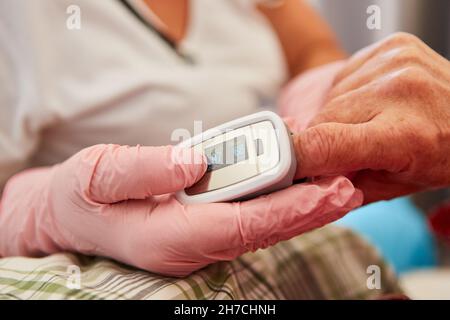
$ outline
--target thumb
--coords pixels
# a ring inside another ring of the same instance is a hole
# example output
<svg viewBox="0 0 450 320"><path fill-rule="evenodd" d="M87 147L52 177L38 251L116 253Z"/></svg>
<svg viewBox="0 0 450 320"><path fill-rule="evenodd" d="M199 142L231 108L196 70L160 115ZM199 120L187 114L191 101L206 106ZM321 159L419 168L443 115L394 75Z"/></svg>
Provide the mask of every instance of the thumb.
<svg viewBox="0 0 450 320"><path fill-rule="evenodd" d="M356 124L324 123L311 127L293 137L297 161L297 166L296 179L325 175L340 174L365 169L396 171L402 169L403 161L396 161L403 158L397 156L399 151L394 148L388 148L392 141L385 138L379 124L369 122Z"/></svg>
<svg viewBox="0 0 450 320"><path fill-rule="evenodd" d="M206 170L206 162L202 154L194 153L193 149L186 149L170 146L154 147L107 145L99 145L86 149L80 153L75 172L79 173L86 178L84 185L88 186L87 191L90 198L95 201L102 203L111 203L131 199L143 199L153 195L169 193L181 190L191 185L203 176Z"/></svg>

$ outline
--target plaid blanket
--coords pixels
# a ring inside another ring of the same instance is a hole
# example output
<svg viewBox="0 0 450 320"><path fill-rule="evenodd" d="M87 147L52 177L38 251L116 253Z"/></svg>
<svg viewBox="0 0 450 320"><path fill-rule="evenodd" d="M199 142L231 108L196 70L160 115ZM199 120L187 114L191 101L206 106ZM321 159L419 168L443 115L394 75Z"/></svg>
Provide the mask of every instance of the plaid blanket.
<svg viewBox="0 0 450 320"><path fill-rule="evenodd" d="M107 259L63 253L41 258L12 257L0 259L0 299L362 299L373 298L381 294L401 292L394 275L375 250L358 236L351 231L333 226L326 227L278 244L268 249L246 254L232 262L216 263L185 278L170 278L135 269ZM379 269L380 288L374 288L368 284L371 274L369 265Z"/></svg>

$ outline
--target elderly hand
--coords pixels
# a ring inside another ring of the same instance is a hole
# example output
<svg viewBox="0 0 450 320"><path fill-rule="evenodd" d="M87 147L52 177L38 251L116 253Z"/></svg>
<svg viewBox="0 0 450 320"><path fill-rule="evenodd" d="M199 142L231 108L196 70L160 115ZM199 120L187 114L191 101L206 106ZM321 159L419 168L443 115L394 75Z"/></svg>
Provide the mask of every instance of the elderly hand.
<svg viewBox="0 0 450 320"><path fill-rule="evenodd" d="M382 199L387 199L429 188L446 186L450 184L450 63L412 35L400 33L392 36L355 54L337 74L323 107L310 123L308 128L297 135L295 141L298 159L297 178L355 172L353 179L355 186L363 191L366 203Z"/></svg>
<svg viewBox="0 0 450 320"><path fill-rule="evenodd" d="M329 178L310 184L302 184L265 196L245 202L184 205L177 201L172 193L191 185L203 175L206 169L204 157L187 150L171 147L132 147L112 145L98 145L83 150L62 164L49 168L39 168L23 172L10 179L5 189L0 208L0 255L22 255L37 256L65 250L80 252L85 254L106 256L152 272L178 276L186 275L211 263L222 260L231 260L249 250L256 250L290 238L335 220L362 203L362 194L344 177Z"/></svg>

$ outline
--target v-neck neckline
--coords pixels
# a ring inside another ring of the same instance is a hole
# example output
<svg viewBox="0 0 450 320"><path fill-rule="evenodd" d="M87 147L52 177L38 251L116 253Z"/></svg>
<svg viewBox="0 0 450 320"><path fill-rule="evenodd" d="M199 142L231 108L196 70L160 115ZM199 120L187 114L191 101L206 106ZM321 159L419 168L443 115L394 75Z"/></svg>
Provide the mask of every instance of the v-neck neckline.
<svg viewBox="0 0 450 320"><path fill-rule="evenodd" d="M196 0L188 0L188 15L186 25L186 29L183 37L180 41L176 42L164 31L165 25L151 9L149 5L146 4L144 0L119 0L123 3L134 13L134 15L150 28L170 47L184 60L191 64L194 61L190 55L185 53L185 51L189 51L189 44L187 44L192 36L193 36L196 23L195 19L197 19L197 7Z"/></svg>
<svg viewBox="0 0 450 320"><path fill-rule="evenodd" d="M192 25L194 6L193 4L195 0L186 0L186 4L184 21L181 34L178 36L171 32L167 26L156 13L155 14L150 5L144 0L138 0L146 7L149 13L149 18L153 21L151 21L155 26L166 38L172 42L174 47L179 48L183 46L183 44L190 35L192 27Z"/></svg>

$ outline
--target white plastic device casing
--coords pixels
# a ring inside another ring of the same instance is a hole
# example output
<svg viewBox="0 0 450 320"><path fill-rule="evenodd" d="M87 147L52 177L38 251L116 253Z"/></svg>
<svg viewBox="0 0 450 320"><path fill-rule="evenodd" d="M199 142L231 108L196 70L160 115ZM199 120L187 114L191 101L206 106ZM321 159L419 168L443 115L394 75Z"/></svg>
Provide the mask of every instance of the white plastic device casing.
<svg viewBox="0 0 450 320"><path fill-rule="evenodd" d="M278 153L278 160L275 165L268 170L264 172L233 184L218 189L191 195L187 194L185 190L180 191L176 193L177 199L182 203L187 204L202 203L221 202L237 200L242 200L251 198L285 188L292 185L296 167L296 160L291 135L284 122L278 115L273 112L267 111L262 111L223 124L217 127L213 128L180 143L179 147L190 148L197 146L226 133L229 133L235 130L260 123L270 121L273 127L277 141Z"/></svg>

